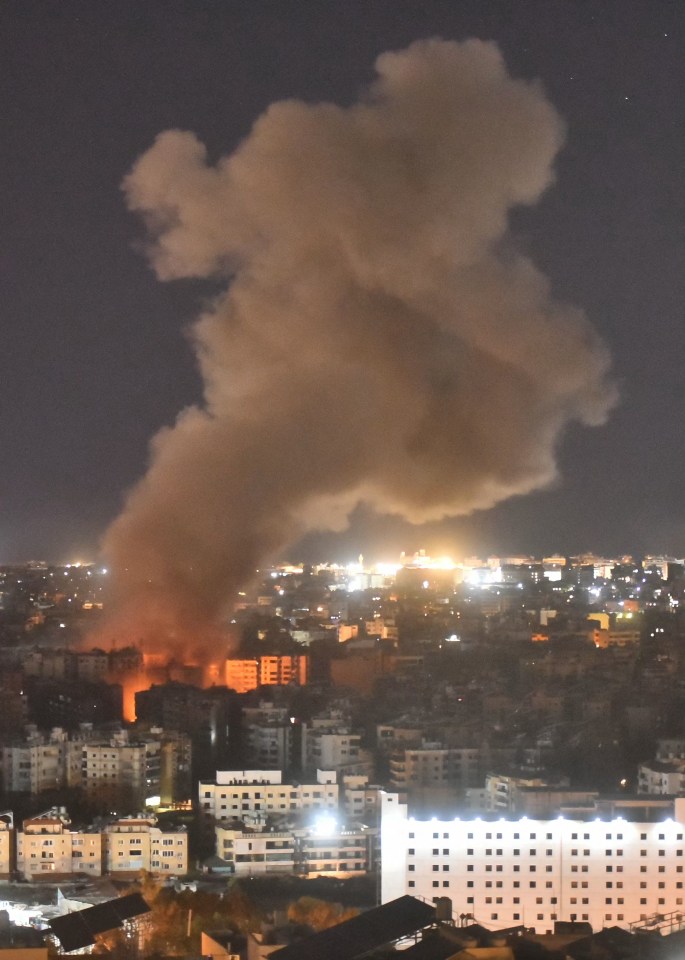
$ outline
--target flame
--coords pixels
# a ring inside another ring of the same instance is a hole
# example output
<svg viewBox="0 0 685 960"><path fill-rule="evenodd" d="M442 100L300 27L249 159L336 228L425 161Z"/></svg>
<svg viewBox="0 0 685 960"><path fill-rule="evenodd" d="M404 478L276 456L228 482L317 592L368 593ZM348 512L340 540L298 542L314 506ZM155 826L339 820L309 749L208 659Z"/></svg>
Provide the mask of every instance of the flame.
<svg viewBox="0 0 685 960"><path fill-rule="evenodd" d="M145 673L141 672L137 672L127 676L121 680L123 695L123 719L132 723L136 720L135 701L135 695L139 692L148 689L151 685Z"/></svg>

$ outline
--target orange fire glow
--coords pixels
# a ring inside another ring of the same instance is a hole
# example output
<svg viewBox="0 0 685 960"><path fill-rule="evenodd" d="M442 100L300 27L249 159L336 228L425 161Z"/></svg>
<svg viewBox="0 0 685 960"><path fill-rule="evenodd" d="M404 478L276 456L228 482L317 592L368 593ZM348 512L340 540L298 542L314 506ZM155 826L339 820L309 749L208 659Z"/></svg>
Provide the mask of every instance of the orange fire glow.
<svg viewBox="0 0 685 960"><path fill-rule="evenodd" d="M125 721L134 722L136 718L135 705L135 694L150 687L150 683L144 673L139 672L126 677L121 681L123 693L123 717Z"/></svg>
<svg viewBox="0 0 685 960"><path fill-rule="evenodd" d="M206 687L221 683L221 665L215 662L210 664L186 663L181 664L162 653L143 653L143 669L119 678L123 693L123 716L126 721L132 722L136 721L135 694L148 689L154 684L161 684L171 681L185 682Z"/></svg>

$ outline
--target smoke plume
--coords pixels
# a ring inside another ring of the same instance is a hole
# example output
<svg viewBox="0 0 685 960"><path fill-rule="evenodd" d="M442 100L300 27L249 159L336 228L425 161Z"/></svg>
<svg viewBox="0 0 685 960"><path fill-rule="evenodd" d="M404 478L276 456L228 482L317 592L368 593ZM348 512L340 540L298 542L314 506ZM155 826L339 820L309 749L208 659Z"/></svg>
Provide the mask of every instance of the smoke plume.
<svg viewBox="0 0 685 960"><path fill-rule="evenodd" d="M555 447L567 423L601 424L615 399L607 349L579 309L552 300L549 281L515 247L507 232L510 208L535 203L552 181L552 163L563 139L563 124L538 84L511 78L494 43L427 40L377 58L377 79L350 108L289 100L271 105L233 154L210 164L204 147L191 132L168 130L139 158L123 185L130 209L141 214L149 230L149 258L160 280L223 275L227 290L195 323L192 336L205 387L203 404L189 408L152 440L150 467L105 536L104 549L118 576L121 594L141 630L159 628L164 636L205 641L264 558L315 527L340 528L359 500L417 522L466 513L551 483L555 476Z"/></svg>

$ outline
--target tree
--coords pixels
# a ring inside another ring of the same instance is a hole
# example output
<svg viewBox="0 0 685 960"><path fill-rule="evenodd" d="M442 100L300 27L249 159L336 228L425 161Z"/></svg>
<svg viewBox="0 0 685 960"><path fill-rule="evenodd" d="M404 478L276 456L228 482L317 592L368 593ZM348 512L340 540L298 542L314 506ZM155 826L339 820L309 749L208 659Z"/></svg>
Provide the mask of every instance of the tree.
<svg viewBox="0 0 685 960"><path fill-rule="evenodd" d="M307 896L303 896L288 906L288 918L292 923L308 925L317 932L329 928L358 915L359 911L355 908L350 907L346 908L339 903L330 902Z"/></svg>

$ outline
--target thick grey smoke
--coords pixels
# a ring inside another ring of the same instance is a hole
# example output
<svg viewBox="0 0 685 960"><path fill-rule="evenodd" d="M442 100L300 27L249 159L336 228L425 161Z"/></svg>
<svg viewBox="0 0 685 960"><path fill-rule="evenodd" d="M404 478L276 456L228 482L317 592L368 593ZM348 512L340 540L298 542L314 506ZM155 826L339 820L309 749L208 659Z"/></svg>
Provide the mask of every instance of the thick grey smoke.
<svg viewBox="0 0 685 960"><path fill-rule="evenodd" d="M182 411L175 425L153 438L150 468L105 536L105 551L116 570L127 571L121 586L135 614L181 636L199 635L224 614L262 559L314 527L339 527L359 500L418 522L489 507L502 499L547 485L555 476L555 446L567 422L602 423L616 396L608 377L609 355L580 310L552 300L548 281L507 237L508 213L515 205L535 203L552 179L552 164L563 138L563 124L538 85L511 78L494 43L428 40L377 58L377 80L353 107L285 101L270 106L235 153L210 166L203 146L191 132L168 131L139 159L123 185L130 208L144 216L150 235L149 257L160 280L225 275L227 292L195 323L193 338L205 385L204 404Z"/></svg>

